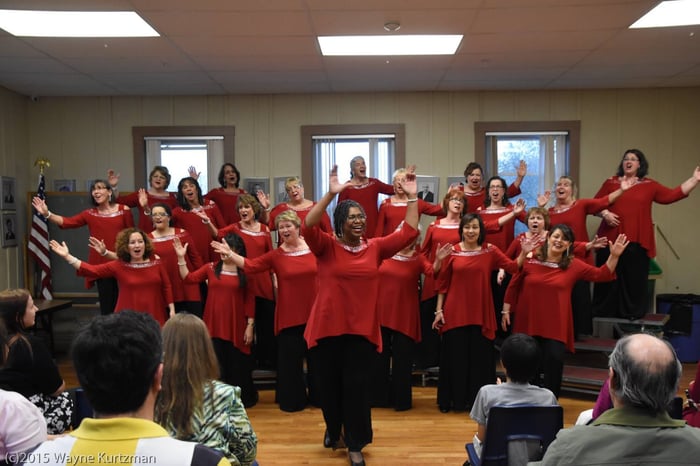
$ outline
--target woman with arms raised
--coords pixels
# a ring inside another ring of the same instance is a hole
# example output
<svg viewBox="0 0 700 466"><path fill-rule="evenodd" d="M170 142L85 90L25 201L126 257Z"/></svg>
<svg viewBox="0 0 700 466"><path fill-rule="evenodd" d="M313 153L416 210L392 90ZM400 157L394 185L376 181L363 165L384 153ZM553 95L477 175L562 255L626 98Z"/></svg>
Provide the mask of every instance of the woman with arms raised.
<svg viewBox="0 0 700 466"><path fill-rule="evenodd" d="M382 346L377 306L379 290L379 267L382 261L392 256L417 238L418 213L415 175L410 167L401 188L408 194L407 208L403 227L385 237L366 240L367 217L361 205L353 200L340 202L334 212L334 235L327 234L318 227L322 214L335 196L351 186L351 182L339 183L336 165L331 172L329 190L313 208L306 218L302 234L318 261L319 291L311 312L305 333L314 367L318 372L322 408L327 430L324 445L338 448L347 444L351 465L365 465L361 449L372 441L371 411L369 400L369 365Z"/></svg>

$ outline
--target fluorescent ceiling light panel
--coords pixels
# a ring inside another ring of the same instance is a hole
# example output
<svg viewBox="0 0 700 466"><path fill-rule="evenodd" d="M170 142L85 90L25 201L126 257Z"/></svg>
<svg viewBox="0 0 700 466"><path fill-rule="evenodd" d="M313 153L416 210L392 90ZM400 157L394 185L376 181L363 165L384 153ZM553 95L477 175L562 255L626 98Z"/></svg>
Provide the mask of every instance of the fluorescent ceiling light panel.
<svg viewBox="0 0 700 466"><path fill-rule="evenodd" d="M15 36L34 37L159 37L158 33L137 14L132 11L122 11L112 12L102 11L96 12L66 11L10 10L0 10L0 27Z"/></svg>
<svg viewBox="0 0 700 466"><path fill-rule="evenodd" d="M700 0L673 0L662 2L629 27L629 29L683 26L700 24Z"/></svg>
<svg viewBox="0 0 700 466"><path fill-rule="evenodd" d="M455 53L462 39L463 35L380 35L374 36L359 35L355 36L319 36L318 40L323 56L388 56L411 55L451 55Z"/></svg>

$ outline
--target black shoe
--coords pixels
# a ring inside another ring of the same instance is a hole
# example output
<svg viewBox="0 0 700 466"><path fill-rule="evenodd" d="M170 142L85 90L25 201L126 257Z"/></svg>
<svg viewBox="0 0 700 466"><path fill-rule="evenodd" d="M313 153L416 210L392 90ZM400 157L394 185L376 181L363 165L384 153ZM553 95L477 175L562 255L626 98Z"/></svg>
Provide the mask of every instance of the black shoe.
<svg viewBox="0 0 700 466"><path fill-rule="evenodd" d="M450 407L446 406L439 406L439 409L441 413L448 413L450 411Z"/></svg>
<svg viewBox="0 0 700 466"><path fill-rule="evenodd" d="M359 453L361 458L359 462L354 462L350 456L350 452L349 451L348 456L350 462L350 466L366 466L366 464L363 457L361 452L356 452Z"/></svg>
<svg viewBox="0 0 700 466"><path fill-rule="evenodd" d="M326 448L331 448L332 444L332 443L328 430L326 430L324 434L323 445Z"/></svg>

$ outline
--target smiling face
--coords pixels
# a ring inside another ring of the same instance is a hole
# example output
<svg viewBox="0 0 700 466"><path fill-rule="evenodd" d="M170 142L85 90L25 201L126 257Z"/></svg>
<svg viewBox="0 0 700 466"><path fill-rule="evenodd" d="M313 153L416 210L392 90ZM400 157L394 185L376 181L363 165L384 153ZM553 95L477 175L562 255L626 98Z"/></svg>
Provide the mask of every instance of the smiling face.
<svg viewBox="0 0 700 466"><path fill-rule="evenodd" d="M558 257L564 255L571 245L572 242L568 240L562 229L557 228L551 232L548 238L548 250L551 255Z"/></svg>
<svg viewBox="0 0 700 466"><path fill-rule="evenodd" d="M287 182L285 189L289 198L289 200L295 203L301 202L304 198L304 189L302 184L299 181Z"/></svg>
<svg viewBox="0 0 700 466"><path fill-rule="evenodd" d="M569 178L565 177L561 177L557 183L555 189L555 193L557 201L567 203L573 200L573 195L574 189L573 182Z"/></svg>
<svg viewBox="0 0 700 466"><path fill-rule="evenodd" d="M366 227L366 216L362 211L362 210L356 207L349 207L348 215L343 225L343 238L349 243L355 244L359 242L365 231Z"/></svg>
<svg viewBox="0 0 700 466"><path fill-rule="evenodd" d="M38 309L35 305L32 297L29 295L24 315L22 319L22 324L23 328L30 328L35 325L35 319L36 313Z"/></svg>
<svg viewBox="0 0 700 466"><path fill-rule="evenodd" d="M138 232L134 232L129 235L127 246L127 249L132 261L141 261L144 259L145 247L145 242L143 236Z"/></svg>
<svg viewBox="0 0 700 466"><path fill-rule="evenodd" d="M278 229L278 233L283 242L290 244L294 243L299 237L299 228L295 224L290 221L280 221L277 228Z"/></svg>
<svg viewBox="0 0 700 466"><path fill-rule="evenodd" d="M478 219L474 218L464 224L461 231L462 239L467 246L472 247L478 246L479 242L479 238L481 231L480 225Z"/></svg>
<svg viewBox="0 0 700 466"><path fill-rule="evenodd" d="M95 204L98 205L108 204L111 199L112 190L109 186L102 182L96 182L91 190L91 194Z"/></svg>

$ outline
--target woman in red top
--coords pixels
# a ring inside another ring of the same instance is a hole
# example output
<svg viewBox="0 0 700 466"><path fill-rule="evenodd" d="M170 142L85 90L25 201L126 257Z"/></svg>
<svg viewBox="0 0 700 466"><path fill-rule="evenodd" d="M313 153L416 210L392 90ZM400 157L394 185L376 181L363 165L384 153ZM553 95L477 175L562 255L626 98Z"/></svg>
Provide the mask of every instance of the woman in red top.
<svg viewBox="0 0 700 466"><path fill-rule="evenodd" d="M98 179L94 181L90 188L92 208L70 217L66 217L50 212L45 201L35 196L32 201L33 207L49 221L64 229L81 227L87 224L90 236L103 240L110 247L114 247L117 235L122 229L134 227L134 218L128 206L114 202L112 190L107 181ZM90 288L95 282L97 286L100 309L102 315L108 314L114 311L119 292L116 279L108 277L97 278L91 277L86 280L86 287ZM89 253L88 261L92 264L105 264L110 260L101 256L92 248Z"/></svg>
<svg viewBox="0 0 700 466"><path fill-rule="evenodd" d="M132 227L121 231L117 237L115 251L116 259L101 265L93 265L82 261L71 255L65 242L60 244L53 239L50 243L51 249L65 260L78 271L78 275L94 278L115 277L119 286L118 300L113 311L132 310L151 314L162 326L165 322L167 317L175 314L174 302L171 284L164 263L158 259L152 259L154 251L151 243L145 232L137 228Z"/></svg>
<svg viewBox="0 0 700 466"><path fill-rule="evenodd" d="M245 258L235 253L224 242L213 245L218 252L225 256L231 254L236 265L250 274L275 272L277 279L277 298L274 316L274 333L277 338L278 360L276 400L282 411L292 412L303 410L310 399L317 395L313 382L315 376L312 369L312 365L307 362L307 378L309 382L309 395L307 399L307 385L304 378L304 361L307 357L307 346L303 335L313 302L317 293L317 269L316 258L300 235L301 219L294 211L286 210L275 217L276 227L283 242L279 247L256 258Z"/></svg>
<svg viewBox="0 0 700 466"><path fill-rule="evenodd" d="M323 232L318 227L323 212L337 194L351 188L351 181L341 184L338 180L336 165L331 172L329 190L307 216L302 230L303 236L318 260L319 292L313 306L305 332L305 336L318 377L322 408L327 431L323 444L337 448L347 443L351 465L365 465L361 449L372 441L371 412L369 400L369 373L367 368L382 346L377 304L380 284L378 271L382 260L389 258L417 238L418 213L415 176L410 168L402 185L409 198L403 227L385 237L366 239L365 232L368 227L366 214L360 204L351 200L340 202L334 212L334 236ZM344 444L340 430L344 430Z"/></svg>
<svg viewBox="0 0 700 466"><path fill-rule="evenodd" d="M224 223L217 226L222 227L241 221L238 211L238 196L247 192L243 189L239 188L240 178L240 172L233 163L224 163L222 166L218 175L218 181L221 187L209 191L205 197L205 201L213 201L218 207L223 217Z"/></svg>
<svg viewBox="0 0 700 466"><path fill-rule="evenodd" d="M260 272L252 273L248 270L247 277L249 290L255 297L256 327L255 332L255 344L253 348L253 355L258 367L273 370L277 368L277 357L276 340L274 334L274 321L275 299L272 280L273 276L268 269ZM230 232L235 233L240 236L245 244L247 255L250 259L259 257L273 249L270 230L266 224L258 221L263 210L258 200L250 194L241 194L238 199L238 210L241 220L220 230L219 239Z"/></svg>
<svg viewBox="0 0 700 466"><path fill-rule="evenodd" d="M470 409L481 386L495 381L495 366L493 340L495 339L497 326L491 290L491 273L502 267L512 274L518 270L518 263L507 258L501 250L493 245L485 242L486 232L483 221L479 215L472 213L463 216L460 223L461 241L457 244L439 248L435 263L438 279L438 295L433 328L438 329L442 337L437 401L441 412L447 412L451 409L460 412Z"/></svg>
<svg viewBox="0 0 700 466"><path fill-rule="evenodd" d="M195 247L203 261L211 261L216 259L216 255L209 245L212 239L217 239L218 229L224 226L225 222L217 205L212 201L204 201L201 188L197 180L193 177L187 177L180 180L177 194L178 206L173 210L172 221L173 225L184 229L189 232L193 240L191 247ZM203 291L205 299L206 295L204 287Z"/></svg>
<svg viewBox="0 0 700 466"><path fill-rule="evenodd" d="M478 208L484 206L486 201L487 193L486 189L482 186L483 178L483 170L480 164L474 162L470 162L465 169L464 174L466 183L462 187L465 194L466 202L465 213L469 213L476 212ZM508 197L513 198L521 193L520 188L523 179L527 172L527 165L522 159L517 169L517 177L508 188L507 193Z"/></svg>
<svg viewBox="0 0 700 466"><path fill-rule="evenodd" d="M138 222L138 227L147 232L151 231L153 226L149 215L149 207L156 203L163 203L168 205L172 209L178 206L176 194L166 191L171 181L171 175L167 167L163 166L154 166L149 175L149 186L148 191L142 188L127 195L121 195L117 197L117 201L132 208L142 205L139 211ZM118 186L120 174L111 169L108 172L108 181L116 197L118 194ZM144 193L146 196L146 202L141 202L140 198ZM191 174L195 167L190 167Z"/></svg>
<svg viewBox="0 0 700 466"><path fill-rule="evenodd" d="M373 383L372 394L373 406L393 407L397 411L404 411L412 408L412 367L415 344L421 340L419 290L421 274L433 275L433 265L421 254L416 251L414 242L390 258L384 260L379 269L379 278L382 285L377 304L381 328L383 349L377 362L373 367Z"/></svg>
<svg viewBox="0 0 700 466"><path fill-rule="evenodd" d="M209 282L203 319L210 333L221 371L221 380L230 385L239 386L241 390L241 398L245 407L254 406L258 400L258 393L253 383L252 374L253 367L250 355L250 346L253 342L255 319L254 297L247 286L246 274L235 265L232 255L219 255L220 259L215 262L206 263L196 270L189 272L185 258L189 245L181 243L176 237L173 241L178 260L179 272L186 283L200 283L206 280ZM242 256L246 256L245 246L241 238L234 233L229 233L223 239L230 249Z"/></svg>
<svg viewBox="0 0 700 466"><path fill-rule="evenodd" d="M617 273L617 278L612 284L596 285L594 289L594 315L630 318L641 318L648 310L647 284L650 258L656 257L656 247L651 212L653 203L670 204L688 196L700 181L700 167L696 167L692 176L677 187L672 189L664 186L647 176L649 165L643 153L636 148L625 151L616 175L606 180L595 197L604 197L621 188L622 182L626 179L632 186L615 204L599 212L603 219L597 234L612 239L622 232L628 237L631 243L621 258ZM602 249L596 257L599 265L607 260L607 251Z"/></svg>
<svg viewBox="0 0 700 466"><path fill-rule="evenodd" d="M406 170L402 168L394 171L393 182L394 195L386 199L380 204L376 229L374 236L386 236L397 228L404 218L407 205L407 196L400 186L401 179L405 176ZM431 202L427 202L419 198L418 203L419 214L424 214L432 216L444 216L444 212L442 206Z"/></svg>
<svg viewBox="0 0 700 466"><path fill-rule="evenodd" d="M558 398L561 386L564 354L566 350L574 352L574 341L571 306L571 292L574 285L578 280L607 281L614 279L617 262L628 243L624 234L619 236L614 243L609 243L611 253L606 263L598 268L591 266L583 261L574 257L573 251L574 237L571 229L565 224L553 226L546 241L533 257L527 260L520 271L513 278L507 290L502 315L501 324L504 332L511 323L510 314L514 312L513 332L531 335L537 339L542 349L542 371L544 375L543 386L550 389Z"/></svg>
<svg viewBox="0 0 700 466"><path fill-rule="evenodd" d="M306 199L303 185L299 177L294 176L289 178L285 182L285 190L288 196L289 200L276 205L269 213L268 227L272 230L277 230L276 217L287 210L293 210L298 216L302 222L316 203L312 200ZM320 225L323 231L331 233L333 232L329 217L325 212L322 217ZM265 196L258 196L258 199L266 210L270 207L269 199ZM283 239L278 233L278 246L283 243Z"/></svg>
<svg viewBox="0 0 700 466"><path fill-rule="evenodd" d="M338 197L338 204L344 200L354 200L362 206L365 212L366 217L366 230L365 237L369 238L373 237L376 230L378 211L378 194L383 194L390 195L394 194L394 187L385 183L377 179L366 176L366 165L363 157L357 156L350 161L351 178L348 184L348 188L341 192Z"/></svg>
<svg viewBox="0 0 700 466"><path fill-rule="evenodd" d="M442 207L446 217L437 219L430 224L426 232L420 251L431 264L435 259L438 246L448 244L457 244L460 240L459 224L465 208L465 195L463 191L457 188L451 188L442 200ZM440 336L431 330L437 301L437 293L435 279L432 274L425 274L421 291L420 317L421 321L421 340L417 345L415 365L420 368L434 367L439 365Z"/></svg>
<svg viewBox="0 0 700 466"><path fill-rule="evenodd" d="M178 259L174 247L174 239L178 238L182 244L193 243L192 237L186 230L170 226L170 220L172 212L168 205L160 203L151 205L151 218L155 229L148 235L153 244L155 252L165 265L168 275L173 286L173 292L176 312L187 312L202 318L203 308L199 284L185 283L179 275ZM185 260L189 269L196 270L202 266L203 262L196 249L197 248L188 248Z"/></svg>

